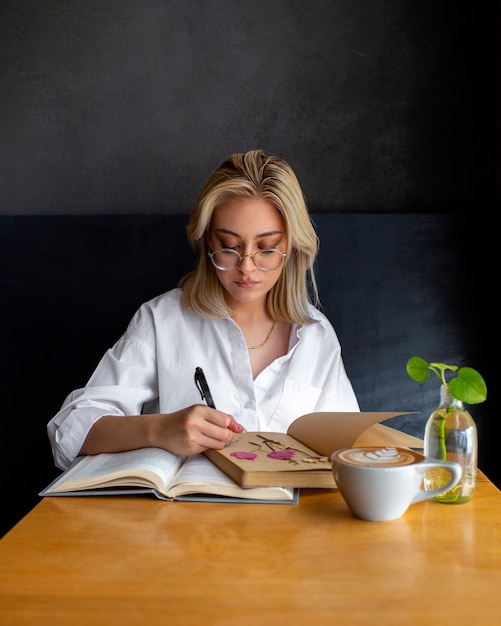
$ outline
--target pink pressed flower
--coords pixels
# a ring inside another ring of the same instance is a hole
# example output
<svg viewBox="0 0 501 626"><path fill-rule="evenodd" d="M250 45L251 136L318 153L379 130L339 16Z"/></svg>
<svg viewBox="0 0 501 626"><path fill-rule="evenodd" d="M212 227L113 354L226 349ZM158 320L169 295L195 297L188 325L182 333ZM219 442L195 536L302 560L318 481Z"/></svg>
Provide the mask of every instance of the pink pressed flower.
<svg viewBox="0 0 501 626"><path fill-rule="evenodd" d="M281 460L286 460L290 459L295 456L295 451L293 450L279 450L271 452L266 455L270 458Z"/></svg>
<svg viewBox="0 0 501 626"><path fill-rule="evenodd" d="M254 460L257 456L257 454L252 452L245 452L241 451L243 452L233 452L229 455L241 459L250 460Z"/></svg>

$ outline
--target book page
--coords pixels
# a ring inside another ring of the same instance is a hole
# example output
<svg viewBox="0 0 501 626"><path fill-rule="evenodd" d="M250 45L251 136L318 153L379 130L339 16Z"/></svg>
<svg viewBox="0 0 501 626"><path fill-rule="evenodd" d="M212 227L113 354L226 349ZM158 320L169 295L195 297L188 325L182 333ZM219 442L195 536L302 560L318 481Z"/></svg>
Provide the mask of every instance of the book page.
<svg viewBox="0 0 501 626"><path fill-rule="evenodd" d="M413 412L318 412L304 415L296 419L290 426L288 430L289 435L297 439L323 455L328 456L337 449L348 448L356 445L380 445L381 436L372 444L369 434L372 426L372 433L382 434L382 439L392 431L392 446L397 439L400 445L409 447L419 445L418 439L400 431L381 425L375 428L379 423L396 416L409 414ZM362 435L367 432L367 436L362 439Z"/></svg>
<svg viewBox="0 0 501 626"><path fill-rule="evenodd" d="M249 499L292 500L293 490L280 487L246 488L241 488L230 478L202 454L188 457L178 473L169 490L168 495L176 496L194 493L203 493Z"/></svg>
<svg viewBox="0 0 501 626"><path fill-rule="evenodd" d="M73 491L93 488L125 486L153 487L163 493L183 462L184 458L159 448L145 448L136 450L114 453L105 453L83 457L63 474L49 489L48 493L52 492Z"/></svg>
<svg viewBox="0 0 501 626"><path fill-rule="evenodd" d="M285 433L273 432L260 432L248 431L243 433L236 434L231 442L226 445L224 449L216 451L206 451L206 455L216 463L221 456L246 473L251 472L281 473L286 472L317 472L322 469L330 474L332 470L330 462L327 457L321 455L298 440ZM286 456L281 456L282 452Z"/></svg>
<svg viewBox="0 0 501 626"><path fill-rule="evenodd" d="M233 486L234 482L222 472L202 454L199 454L188 457L178 473L172 485L184 482L189 482L221 484L228 484Z"/></svg>
<svg viewBox="0 0 501 626"><path fill-rule="evenodd" d="M424 440L386 425L377 423L370 427L360 435L355 442L354 447L365 446L396 446L407 447L417 449L422 449L424 444Z"/></svg>

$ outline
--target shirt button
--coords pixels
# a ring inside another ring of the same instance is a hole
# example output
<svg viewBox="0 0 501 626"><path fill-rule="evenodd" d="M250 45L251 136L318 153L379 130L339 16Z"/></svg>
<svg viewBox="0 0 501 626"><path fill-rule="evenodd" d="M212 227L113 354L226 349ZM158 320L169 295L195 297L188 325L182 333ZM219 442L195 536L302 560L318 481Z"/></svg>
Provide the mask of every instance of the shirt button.
<svg viewBox="0 0 501 626"><path fill-rule="evenodd" d="M253 406L252 402L248 401L247 401L244 406L248 409L252 407Z"/></svg>

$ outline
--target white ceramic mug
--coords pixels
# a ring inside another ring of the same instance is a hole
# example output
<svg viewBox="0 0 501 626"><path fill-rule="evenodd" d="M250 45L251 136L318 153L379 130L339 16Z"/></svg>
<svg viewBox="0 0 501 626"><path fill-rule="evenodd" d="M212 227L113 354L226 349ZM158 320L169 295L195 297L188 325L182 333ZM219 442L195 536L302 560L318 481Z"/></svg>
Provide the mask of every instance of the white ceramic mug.
<svg viewBox="0 0 501 626"><path fill-rule="evenodd" d="M330 455L334 477L341 494L349 508L356 517L372 521L387 521L400 518L411 504L438 496L453 488L461 479L462 469L458 463L423 457L417 452L405 448L380 446L340 449ZM447 470L446 475L450 480L439 488L425 491L422 485L425 473L435 469Z"/></svg>

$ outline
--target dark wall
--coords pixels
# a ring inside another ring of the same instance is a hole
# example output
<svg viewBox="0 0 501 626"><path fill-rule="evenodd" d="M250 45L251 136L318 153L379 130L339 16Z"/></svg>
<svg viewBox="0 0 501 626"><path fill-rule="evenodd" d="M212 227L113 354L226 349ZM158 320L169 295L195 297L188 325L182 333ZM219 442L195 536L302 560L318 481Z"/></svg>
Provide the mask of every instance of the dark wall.
<svg viewBox="0 0 501 626"><path fill-rule="evenodd" d="M260 147L284 157L295 167L313 212L455 212L493 205L495 197L496 161L496 91L498 80L499 2L443 0L311 0L59 0L2 0L0 7L0 214L188 213L206 175L230 153Z"/></svg>

